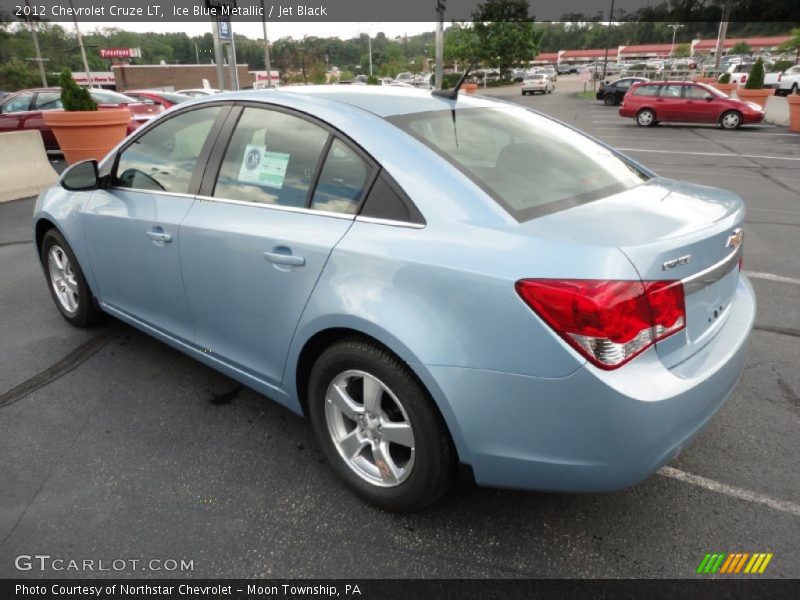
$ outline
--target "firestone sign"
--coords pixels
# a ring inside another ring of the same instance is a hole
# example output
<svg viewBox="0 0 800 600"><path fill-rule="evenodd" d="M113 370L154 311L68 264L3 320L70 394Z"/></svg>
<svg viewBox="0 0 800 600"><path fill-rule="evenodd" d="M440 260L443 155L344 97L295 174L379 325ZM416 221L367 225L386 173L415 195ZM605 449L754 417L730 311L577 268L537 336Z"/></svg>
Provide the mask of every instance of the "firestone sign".
<svg viewBox="0 0 800 600"><path fill-rule="evenodd" d="M141 48L103 48L99 50L101 58L141 58Z"/></svg>

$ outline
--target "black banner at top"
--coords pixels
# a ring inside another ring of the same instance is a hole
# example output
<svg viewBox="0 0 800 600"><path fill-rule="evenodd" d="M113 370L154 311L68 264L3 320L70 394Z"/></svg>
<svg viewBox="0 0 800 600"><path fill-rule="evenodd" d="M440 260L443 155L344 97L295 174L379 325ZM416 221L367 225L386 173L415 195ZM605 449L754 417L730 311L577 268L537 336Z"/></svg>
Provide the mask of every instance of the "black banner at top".
<svg viewBox="0 0 800 600"><path fill-rule="evenodd" d="M445 21L470 21L478 6L487 2L527 3L525 0L366 0L172 0L168 2L160 0L0 0L0 20L8 22L30 19L52 22L87 22L120 23L137 21L175 23L207 20L223 16L235 21L302 22L428 22L437 20L437 5L444 4ZM537 21L603 21L718 22L722 17L725 2L721 0L697 0L693 2L678 2L671 0L528 0L528 17ZM734 22L773 21L800 23L800 2L796 0L732 0L729 20Z"/></svg>

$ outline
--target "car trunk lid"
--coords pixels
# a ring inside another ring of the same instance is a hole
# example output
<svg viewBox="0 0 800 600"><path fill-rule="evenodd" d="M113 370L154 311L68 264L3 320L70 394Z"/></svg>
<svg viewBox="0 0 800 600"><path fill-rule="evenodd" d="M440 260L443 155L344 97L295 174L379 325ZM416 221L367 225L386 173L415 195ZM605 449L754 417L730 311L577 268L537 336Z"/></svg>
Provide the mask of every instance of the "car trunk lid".
<svg viewBox="0 0 800 600"><path fill-rule="evenodd" d="M596 246L616 246L626 255L644 281L682 280L684 284L687 328L655 344L658 352L667 367L679 363L701 347L722 324L738 281L738 262L741 255L741 228L744 215L743 201L735 194L719 189L655 177L644 184L612 196L526 222L522 226L538 235L563 238Z"/></svg>

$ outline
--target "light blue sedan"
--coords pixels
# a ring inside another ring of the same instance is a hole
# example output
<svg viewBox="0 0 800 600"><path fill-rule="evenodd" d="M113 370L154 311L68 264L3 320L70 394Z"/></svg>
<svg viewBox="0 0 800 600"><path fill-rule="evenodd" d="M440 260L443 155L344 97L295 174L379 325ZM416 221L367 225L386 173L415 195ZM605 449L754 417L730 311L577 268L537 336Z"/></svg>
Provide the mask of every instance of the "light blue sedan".
<svg viewBox="0 0 800 600"><path fill-rule="evenodd" d="M34 215L35 240L55 304L69 322L84 328L106 312L310 418L324 454L339 477L368 501L391 510L415 510L433 502L449 488L458 470L481 485L559 491L603 491L634 485L678 454L724 403L740 377L756 308L752 288L741 272L743 202L730 192L661 178L624 155L560 123L522 107L478 97L447 98L422 91L397 88L328 86L223 94L181 104L153 120L122 143L102 163L82 162L65 171L59 186L39 196Z"/></svg>

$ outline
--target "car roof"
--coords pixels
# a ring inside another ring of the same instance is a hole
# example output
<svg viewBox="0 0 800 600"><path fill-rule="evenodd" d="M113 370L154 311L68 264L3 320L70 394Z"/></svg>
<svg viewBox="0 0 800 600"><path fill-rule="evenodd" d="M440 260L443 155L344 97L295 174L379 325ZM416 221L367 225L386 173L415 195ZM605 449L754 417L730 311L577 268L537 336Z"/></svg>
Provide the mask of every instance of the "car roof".
<svg viewBox="0 0 800 600"><path fill-rule="evenodd" d="M461 92L456 100L435 96L428 90L390 86L334 86L318 85L275 89L234 92L216 95L211 98L203 99L209 101L218 101L223 99L267 101L278 96L288 99L294 97L300 100L304 98L320 100L329 105L346 104L369 112L381 117L432 111L471 108L498 107L498 102L492 99L468 94Z"/></svg>

